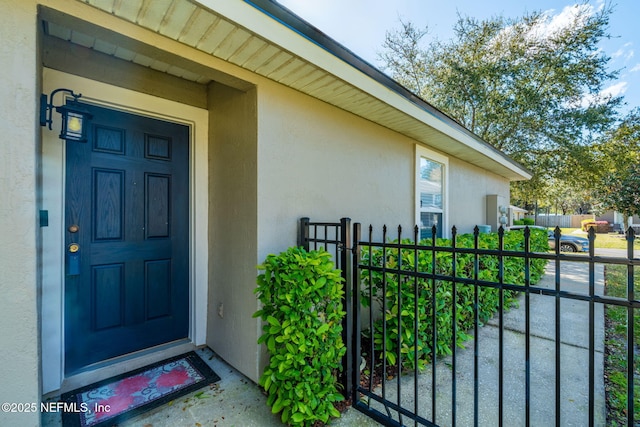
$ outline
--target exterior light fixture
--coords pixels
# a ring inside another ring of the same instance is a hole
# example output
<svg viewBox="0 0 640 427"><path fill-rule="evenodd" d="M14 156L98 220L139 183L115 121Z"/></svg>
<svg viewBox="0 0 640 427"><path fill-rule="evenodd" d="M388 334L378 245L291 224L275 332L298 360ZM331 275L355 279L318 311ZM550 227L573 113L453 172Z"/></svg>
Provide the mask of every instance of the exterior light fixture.
<svg viewBox="0 0 640 427"><path fill-rule="evenodd" d="M93 116L86 110L85 110L77 100L83 95L75 94L71 89L60 88L51 92L50 96L41 93L40 106L40 125L44 126L48 125L48 129L52 129L52 113L54 108L62 117L62 121L61 132L59 137L68 141L84 142L87 140L86 136L88 125L88 121ZM70 94L73 99L64 104L56 106L53 103L54 96L59 92L66 92Z"/></svg>

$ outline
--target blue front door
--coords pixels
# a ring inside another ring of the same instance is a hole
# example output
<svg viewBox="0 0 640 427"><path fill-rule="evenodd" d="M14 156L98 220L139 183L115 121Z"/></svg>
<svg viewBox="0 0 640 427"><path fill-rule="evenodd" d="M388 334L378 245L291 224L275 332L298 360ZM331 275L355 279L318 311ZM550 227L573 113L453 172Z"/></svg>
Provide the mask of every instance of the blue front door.
<svg viewBox="0 0 640 427"><path fill-rule="evenodd" d="M85 105L93 116L86 142L66 142L65 319L65 374L71 374L99 362L150 347L188 337L189 312L189 130L186 126L100 107Z"/></svg>

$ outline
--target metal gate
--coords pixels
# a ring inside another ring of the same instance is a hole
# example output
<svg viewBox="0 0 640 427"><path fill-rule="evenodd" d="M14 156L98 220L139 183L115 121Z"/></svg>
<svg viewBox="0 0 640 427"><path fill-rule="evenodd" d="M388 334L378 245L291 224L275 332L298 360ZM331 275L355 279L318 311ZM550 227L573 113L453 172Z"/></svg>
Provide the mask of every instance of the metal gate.
<svg viewBox="0 0 640 427"><path fill-rule="evenodd" d="M604 425L606 421L603 378L603 311L605 306L624 307L627 315L627 366L623 374L627 380L627 425L634 426L640 420L634 419L634 356L640 343L634 342L634 317L640 313L640 303L634 291L634 268L640 265L640 259L633 257L633 229L628 232L626 257L596 257L594 250L595 233L589 234L590 248L588 254L567 254L559 252L560 229L554 232L555 252L533 250L530 230L523 231L521 242L513 246L511 236L501 230L494 238L493 247L477 230L471 235L459 236L454 226L449 244L434 237L420 241L417 227L405 236L401 227L390 234L386 227L377 231L370 227L364 237L359 223L351 225L347 217L338 222L315 223L304 217L300 222L299 244L309 249L323 247L333 252L346 284L344 339L348 349L341 380L345 394L355 408L385 425L512 425L551 424ZM609 265L627 266L627 298L607 297L603 291L602 268ZM488 315L485 300L492 298L496 305L493 315ZM460 328L457 319L461 316L469 318L471 327ZM541 263L546 265L543 279L536 283Z"/></svg>
<svg viewBox="0 0 640 427"><path fill-rule="evenodd" d="M303 217L299 222L298 246L303 246L306 250L322 248L333 255L336 266L340 270L345 283L343 309L346 313L343 324L342 339L347 347L347 351L343 359L342 370L339 375L339 379L345 398L350 399L353 392L354 368L353 358L355 354L348 344L354 342L353 329L354 314L353 287L352 283L353 277L353 256L349 244L351 240L351 219L343 218L337 222L311 222L309 218Z"/></svg>

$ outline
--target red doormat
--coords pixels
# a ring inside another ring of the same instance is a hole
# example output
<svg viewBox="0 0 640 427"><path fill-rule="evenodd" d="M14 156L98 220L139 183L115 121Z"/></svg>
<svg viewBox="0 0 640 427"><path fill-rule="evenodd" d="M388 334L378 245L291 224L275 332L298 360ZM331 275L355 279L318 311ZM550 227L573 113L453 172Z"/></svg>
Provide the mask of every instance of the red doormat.
<svg viewBox="0 0 640 427"><path fill-rule="evenodd" d="M219 381L219 377L194 351L186 354L161 361L152 365L63 394L61 398L66 405L62 415L63 426L74 427L104 427L112 425L150 410L207 385Z"/></svg>

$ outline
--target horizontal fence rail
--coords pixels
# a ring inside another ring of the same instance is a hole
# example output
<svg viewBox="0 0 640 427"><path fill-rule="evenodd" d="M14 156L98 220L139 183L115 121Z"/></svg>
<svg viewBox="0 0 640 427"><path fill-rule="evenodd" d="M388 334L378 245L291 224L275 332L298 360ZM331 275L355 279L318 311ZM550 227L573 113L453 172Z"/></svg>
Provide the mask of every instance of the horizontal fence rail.
<svg viewBox="0 0 640 427"><path fill-rule="evenodd" d="M407 233L400 227L390 230L385 226L380 234L370 227L363 234L360 223L355 223L351 232L341 234L343 240L335 245L341 248L343 275L351 292L345 303L349 308L345 324L351 338L346 342L350 356L345 368L353 407L385 425L545 425L574 423L593 426L605 424L603 373L604 307L621 307L627 315L625 376L627 380L626 425L637 426L640 421L634 413L634 401L640 391L634 387L634 362L640 343L635 342L634 320L640 312L634 273L640 262L633 254L634 230L628 230L626 256L606 257L594 254L595 232L589 232L589 252L585 254L560 253L560 229L556 228L553 238L555 250L549 252L546 231L530 230L480 234L477 226L473 234L459 235L454 227L449 240L436 238L435 227L431 237L421 240L417 226ZM607 296L603 286L603 268L615 265L626 266L627 296L622 298ZM310 243L326 237L323 223L310 223L300 223L309 233L303 240ZM341 233L348 224L340 222Z"/></svg>

